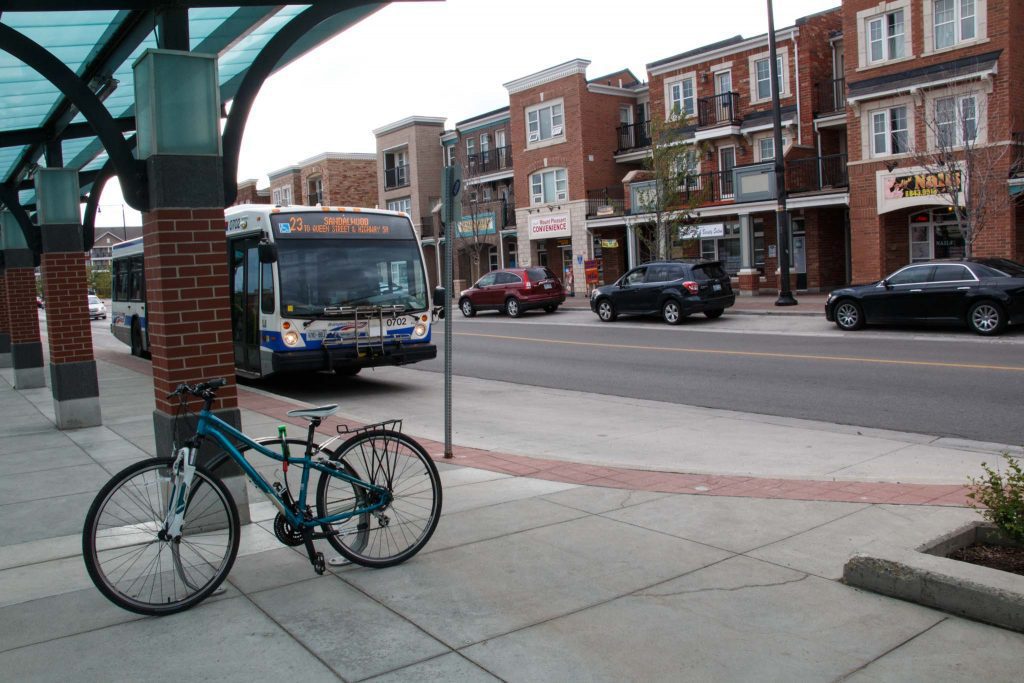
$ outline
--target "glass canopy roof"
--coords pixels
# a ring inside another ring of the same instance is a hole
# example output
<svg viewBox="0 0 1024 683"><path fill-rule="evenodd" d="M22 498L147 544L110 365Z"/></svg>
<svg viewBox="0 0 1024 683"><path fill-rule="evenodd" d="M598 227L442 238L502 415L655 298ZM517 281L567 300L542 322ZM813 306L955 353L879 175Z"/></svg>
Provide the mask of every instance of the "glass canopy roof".
<svg viewBox="0 0 1024 683"><path fill-rule="evenodd" d="M114 119L130 118L122 126L126 140L134 137L134 86L132 64L146 49L157 47L157 24L153 9L137 9L148 4L157 7L160 2L142 3L135 0L93 2L82 0L75 6L122 7L126 9L99 9L68 11L2 11L0 22L39 44L90 84ZM25 171L35 164L42 164L44 141L59 139L65 167L91 172L102 167L107 157L98 139L85 126L85 117L71 108L62 93L43 76L0 46L0 182L17 186L25 177ZM234 97L245 74L267 43L291 20L308 8L311 4L256 5L252 3L225 4L198 0L188 12L189 40L191 51L218 55L222 102L230 101ZM348 8L309 31L277 64L277 70L381 7L387 2L364 4L352 1ZM34 204L33 191L24 188L19 196L23 204ZM33 5L26 2L0 2L0 9ZM61 5L42 1L34 6Z"/></svg>

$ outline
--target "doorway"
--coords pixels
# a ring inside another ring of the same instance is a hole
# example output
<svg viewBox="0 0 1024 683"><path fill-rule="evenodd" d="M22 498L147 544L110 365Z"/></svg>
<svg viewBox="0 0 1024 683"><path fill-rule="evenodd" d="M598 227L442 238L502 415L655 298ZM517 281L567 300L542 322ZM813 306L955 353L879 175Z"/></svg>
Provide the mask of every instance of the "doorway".
<svg viewBox="0 0 1024 683"><path fill-rule="evenodd" d="M232 240L230 244L231 264L230 293L232 308L232 338L236 369L246 372L260 373L260 335L259 331L260 289L260 266L258 254L258 237L245 237Z"/></svg>

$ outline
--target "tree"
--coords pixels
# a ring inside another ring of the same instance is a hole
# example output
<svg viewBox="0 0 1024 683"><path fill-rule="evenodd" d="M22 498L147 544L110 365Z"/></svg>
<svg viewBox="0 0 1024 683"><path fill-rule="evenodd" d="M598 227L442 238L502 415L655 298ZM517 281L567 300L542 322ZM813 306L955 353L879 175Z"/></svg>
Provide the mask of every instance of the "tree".
<svg viewBox="0 0 1024 683"><path fill-rule="evenodd" d="M652 258L658 260L671 258L674 235L691 236L695 230L694 209L701 203L702 189L701 176L695 171L703 148L700 144L685 142L685 135L689 120L685 114L676 110L665 121L653 117L650 123L650 155L644 159L644 167L649 183L635 193L639 206L634 208L653 216L653 223L637 230L637 236Z"/></svg>
<svg viewBox="0 0 1024 683"><path fill-rule="evenodd" d="M960 226L967 258L972 257L975 243L987 227L1001 216L1008 215L1021 196L1012 196L1007 185L1007 174L1016 148L998 137L1009 137L1009 127L1003 117L992 115L986 104L988 99L983 92L957 90L928 102L924 114L926 141L924 149L913 154L914 162L925 171L921 178L909 174L897 180L893 190L931 192L954 212ZM923 183L928 187L916 187Z"/></svg>
<svg viewBox="0 0 1024 683"><path fill-rule="evenodd" d="M480 201L478 192L464 191L462 206L462 218L452 231L456 253L468 253L470 264L470 281L474 282L483 274L481 264L484 255L493 245L491 237L497 233L498 221L493 210L488 211L487 203ZM466 276L465 272L459 275Z"/></svg>
<svg viewBox="0 0 1024 683"><path fill-rule="evenodd" d="M87 287L96 293L96 295L102 298L109 298L111 295L111 285L112 279L110 270L99 270L91 266L87 266Z"/></svg>

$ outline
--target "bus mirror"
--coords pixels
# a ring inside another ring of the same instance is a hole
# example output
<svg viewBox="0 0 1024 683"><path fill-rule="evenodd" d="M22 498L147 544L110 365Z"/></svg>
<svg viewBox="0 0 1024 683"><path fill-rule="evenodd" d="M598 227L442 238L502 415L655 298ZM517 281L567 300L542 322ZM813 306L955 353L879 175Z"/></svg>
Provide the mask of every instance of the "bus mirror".
<svg viewBox="0 0 1024 683"><path fill-rule="evenodd" d="M446 291L444 287L438 286L434 288L433 295L433 302L434 306L444 306L445 304Z"/></svg>
<svg viewBox="0 0 1024 683"><path fill-rule="evenodd" d="M269 242L262 242L258 244L258 250L259 262L262 264L269 264L277 262L278 258L277 245Z"/></svg>

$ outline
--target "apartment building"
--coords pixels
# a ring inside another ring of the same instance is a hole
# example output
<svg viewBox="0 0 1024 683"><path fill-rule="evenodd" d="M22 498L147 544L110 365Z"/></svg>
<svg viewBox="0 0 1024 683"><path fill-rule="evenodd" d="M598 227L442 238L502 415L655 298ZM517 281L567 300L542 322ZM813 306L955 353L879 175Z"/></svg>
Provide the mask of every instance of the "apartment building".
<svg viewBox="0 0 1024 683"><path fill-rule="evenodd" d="M257 179L247 179L238 183L236 197L234 205L253 204L267 204L271 203L271 192L270 188L257 189Z"/></svg>
<svg viewBox="0 0 1024 683"><path fill-rule="evenodd" d="M318 205L374 207L378 200L376 165L376 155L369 153L343 153L325 152L287 167L273 171L268 174L270 182L270 202L276 205Z"/></svg>
<svg viewBox="0 0 1024 683"><path fill-rule="evenodd" d="M510 111L508 106L457 122L454 130L443 133L440 140L445 165L459 165L462 170L461 219L454 233L455 256L454 263L454 279L460 283L457 289L472 283L483 274L499 268L518 266L518 249L515 202L513 152L510 140Z"/></svg>
<svg viewBox="0 0 1024 683"><path fill-rule="evenodd" d="M390 210L403 211L409 215L423 246L431 286L439 282L441 259L439 224L435 222L434 211L439 201L444 161L439 137L444 133L445 117L411 116L373 130L376 140L376 170L379 188L377 205Z"/></svg>
<svg viewBox="0 0 1024 683"><path fill-rule="evenodd" d="M965 255L968 226L973 232L972 255L1024 259L1024 209L1010 197L1019 190L1024 123L1024 94L1018 85L1024 77L1024 3L1017 0L896 0L889 2L846 0L843 5L849 131L853 280L874 280L911 261ZM953 205L960 204L974 220L964 225Z"/></svg>
<svg viewBox="0 0 1024 683"><path fill-rule="evenodd" d="M520 265L544 265L561 275L569 290L582 295L586 290L586 266L600 257L603 278L610 281L626 268L626 240L604 236L587 228L588 196L610 187L621 187L622 179L631 164L615 160L619 143L617 130L625 109L634 112L642 82L628 69L590 80L586 78L587 60L575 59L504 84L509 94L509 140L515 157L514 182L516 208L517 258ZM640 162L635 160L631 165L639 169Z"/></svg>

